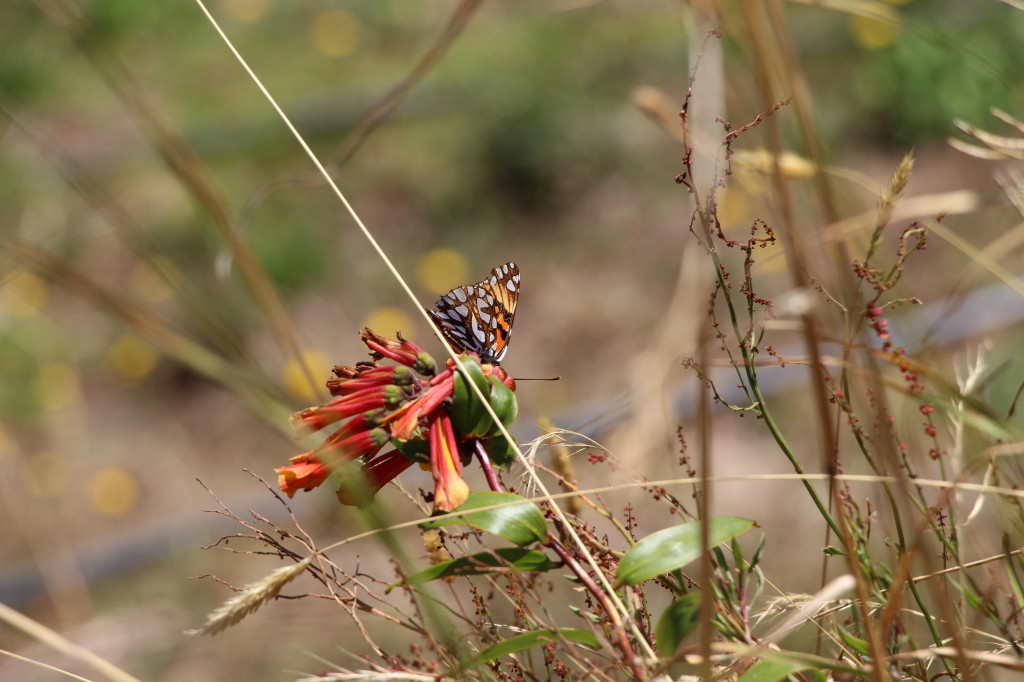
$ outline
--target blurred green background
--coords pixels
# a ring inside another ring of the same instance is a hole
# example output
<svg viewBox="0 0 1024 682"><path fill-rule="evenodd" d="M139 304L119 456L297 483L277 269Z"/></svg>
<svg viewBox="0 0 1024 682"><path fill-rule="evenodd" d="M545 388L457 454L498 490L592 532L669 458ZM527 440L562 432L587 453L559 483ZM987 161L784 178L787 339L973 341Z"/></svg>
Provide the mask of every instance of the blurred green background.
<svg viewBox="0 0 1024 682"><path fill-rule="evenodd" d="M246 469L267 480L302 447L283 436L287 413L319 400L282 338L294 337L315 380L364 356L356 333L365 324L386 335L397 329L441 356L426 326L273 111L193 3L41 0L0 4L0 218L0 464L0 598L147 680L282 679L322 667L304 652L340 660L337 646L352 648L348 615L321 600L280 601L213 639L182 636L230 593L214 581L188 578L213 573L239 586L279 566L271 559L201 549L223 535L251 531L208 510L218 505L197 478L243 518L250 509L287 524L283 508ZM673 3L641 0L502 3L221 0L210 7L250 65L292 119L425 305L453 286L480 280L495 266L513 259L523 272L522 296L507 366L514 377L562 376L561 382L520 383L520 438L536 437L538 416L603 437L613 429L615 412L671 399L631 394L630 371L656 335L674 299L692 209L691 198L676 182L683 148L651 115L660 107L672 121L686 93L692 59L708 28L717 23L725 32L697 76L697 90L723 88L721 116L738 127L765 109L747 26L766 19L743 2ZM780 4L844 218L871 210L897 161L913 147L918 159L910 196L973 190L975 199L943 223L978 249L1017 228L1020 220L993 179L994 163L967 156L947 145L955 119L1008 134L990 108L1024 117L1024 13L997 1L883 3L897 23L851 13L866 4ZM937 238L906 294L939 303L995 281L982 269L954 279L971 259ZM766 180L740 159L722 210L741 232L756 217L776 221ZM291 501L301 523L325 543L359 531L359 516L318 491ZM278 329L267 293L253 289L227 232L246 242L291 318ZM424 74L370 135L360 133L360 118L419 66ZM55 654L0 625L5 648L63 665ZM997 355L1012 357L1019 344L1019 317L1005 312ZM669 357L656 380L667 395L692 377ZM777 113L788 149L803 154L796 115L787 107ZM761 279L774 294L786 290L782 258L767 259ZM0 660L1 679L56 679L9 660ZM734 149L755 154L764 148L763 127L739 139ZM369 543L356 551L388 578L387 560ZM817 207L802 193L806 229L826 228ZM1019 246L997 254L1012 273L1020 270ZM935 356L943 364L972 336L967 332ZM660 460L640 460L649 476L669 471ZM418 471L405 483L412 491L430 479ZM921 218L949 209L935 199ZM444 40L462 12L467 25Z"/></svg>

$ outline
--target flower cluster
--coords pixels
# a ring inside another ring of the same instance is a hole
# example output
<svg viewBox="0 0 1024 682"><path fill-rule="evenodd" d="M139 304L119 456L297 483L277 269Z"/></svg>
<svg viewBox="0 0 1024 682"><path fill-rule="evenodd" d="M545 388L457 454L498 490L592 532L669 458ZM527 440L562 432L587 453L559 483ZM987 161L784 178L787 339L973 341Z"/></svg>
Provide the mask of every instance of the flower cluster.
<svg viewBox="0 0 1024 682"><path fill-rule="evenodd" d="M475 383L506 427L515 419L517 408L513 392L516 386L500 367L480 363L476 355L463 355L464 373L450 359L439 373L432 357L399 334L397 340L384 338L365 328L360 337L370 349L372 361L361 361L353 367L336 366L327 387L334 398L326 404L305 409L292 415L292 425L300 436L342 423L320 446L291 458L291 464L277 469L280 489L291 497L299 490L311 490L329 481L342 504L365 506L383 486L415 463L432 472L435 484L433 505L435 512L449 512L464 503L470 491L462 476L462 468L473 456L488 457L501 467L511 460L511 449L469 382ZM380 453L389 443L393 449ZM380 364L386 359L398 364Z"/></svg>

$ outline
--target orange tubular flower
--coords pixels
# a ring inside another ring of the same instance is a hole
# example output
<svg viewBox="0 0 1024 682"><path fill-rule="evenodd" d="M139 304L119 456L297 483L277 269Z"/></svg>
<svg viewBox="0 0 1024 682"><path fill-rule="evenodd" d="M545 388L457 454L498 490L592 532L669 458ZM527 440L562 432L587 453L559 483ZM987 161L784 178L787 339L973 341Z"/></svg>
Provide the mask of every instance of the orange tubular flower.
<svg viewBox="0 0 1024 682"><path fill-rule="evenodd" d="M310 490L321 485L340 463L362 456L371 457L378 452L388 441L388 434L384 429L374 428L369 430L363 430L343 439L336 439L337 433L321 448L297 455L290 460L292 464L274 470L279 476L279 488L291 498L297 490Z"/></svg>
<svg viewBox="0 0 1024 682"><path fill-rule="evenodd" d="M370 430L360 432L342 440L336 440L332 437L328 443L317 451L319 455L323 456L327 453L340 453L346 459L353 459L360 456L371 456L377 453L389 440L389 434L383 428L375 428Z"/></svg>
<svg viewBox="0 0 1024 682"><path fill-rule="evenodd" d="M292 464L275 470L278 475L279 488L290 498L300 490L310 490L322 484L331 473L331 468L320 460L312 450L291 458Z"/></svg>
<svg viewBox="0 0 1024 682"><path fill-rule="evenodd" d="M444 413L435 413L428 419L429 429L431 469L435 482L434 510L442 512L449 512L461 505L469 497L469 488L462 477L462 466L450 417Z"/></svg>
<svg viewBox="0 0 1024 682"><path fill-rule="evenodd" d="M440 374L433 359L409 340L384 338L365 328L360 336L371 351L372 361L362 361L353 366L335 366L327 386L334 398L324 405L307 408L290 417L295 430L302 435L335 424L336 428L317 448L293 457L290 464L277 469L280 489L290 497L300 490L310 490L330 481L341 503L351 505L367 504L381 488L416 462L429 465L434 477L434 511L449 512L465 502L470 491L462 476L462 459L486 449L499 467L508 461L504 439L496 436L497 431L476 394L468 390L472 381L507 425L515 417L514 384L499 367L481 363L474 356L464 356L466 369L457 371L451 360ZM359 467L362 475L352 475L338 468L344 465ZM378 454L391 441L396 449ZM398 365L378 364L386 357Z"/></svg>
<svg viewBox="0 0 1024 682"><path fill-rule="evenodd" d="M330 435L317 450L324 450L329 448L335 444L348 438L362 431L366 431L379 426L378 411L372 411L358 415L351 419L343 426Z"/></svg>
<svg viewBox="0 0 1024 682"><path fill-rule="evenodd" d="M446 379L430 386L417 398L407 403L401 408L393 412L383 421L392 423L391 430L394 437L403 441L409 440L413 435L419 424L420 418L435 411L451 396L454 386L454 380L449 371Z"/></svg>
<svg viewBox="0 0 1024 682"><path fill-rule="evenodd" d="M403 386L412 384L414 380L407 367L399 366L395 367L389 366L374 367L347 379L338 373L337 378L328 381L327 386L333 395L349 395L358 391L393 384ZM336 368L335 372L343 370L348 368Z"/></svg>
<svg viewBox="0 0 1024 682"><path fill-rule="evenodd" d="M434 374L436 366L432 358L415 344L400 337L397 341L377 335L368 328L364 328L360 334L361 340L378 356L388 358L398 363L412 368L424 375L430 375Z"/></svg>
<svg viewBox="0 0 1024 682"><path fill-rule="evenodd" d="M397 450L391 450L379 456L364 462L362 472L364 489L360 491L368 499L372 498L386 484L413 465L413 461L407 458ZM337 492L337 497L340 503L350 506L358 506L360 502L344 484Z"/></svg>

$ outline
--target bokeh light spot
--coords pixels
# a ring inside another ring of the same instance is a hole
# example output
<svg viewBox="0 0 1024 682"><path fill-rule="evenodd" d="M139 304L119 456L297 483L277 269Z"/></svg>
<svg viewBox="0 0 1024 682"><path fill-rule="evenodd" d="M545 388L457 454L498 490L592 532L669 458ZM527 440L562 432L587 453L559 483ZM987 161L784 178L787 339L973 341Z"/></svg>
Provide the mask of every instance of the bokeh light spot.
<svg viewBox="0 0 1024 682"><path fill-rule="evenodd" d="M455 250L446 248L437 248L427 252L421 257L417 270L417 275L423 287L429 291L436 292L440 295L447 292L457 286L465 284L468 277L468 265L464 256Z"/></svg>
<svg viewBox="0 0 1024 682"><path fill-rule="evenodd" d="M271 0L220 0L220 5L224 12L233 19L240 22L249 23L258 21L266 15L270 8L271 4Z"/></svg>
<svg viewBox="0 0 1024 682"><path fill-rule="evenodd" d="M373 311L366 320L365 326L385 336L391 337L397 331L410 332L414 325L413 320L401 309L390 307L382 307Z"/></svg>
<svg viewBox="0 0 1024 682"><path fill-rule="evenodd" d="M110 348L107 355L107 362L112 372L120 379L129 385L136 383L153 372L159 362L159 355L155 349L137 336L130 333L125 333L120 336Z"/></svg>
<svg viewBox="0 0 1024 682"><path fill-rule="evenodd" d="M68 487L69 475L68 468L63 458L49 452L40 452L27 457L25 461L25 488L30 495L39 498L51 498L56 497L64 493Z"/></svg>
<svg viewBox="0 0 1024 682"><path fill-rule="evenodd" d="M40 366L33 383L34 392L39 405L45 409L53 411L61 410L75 404L79 398L80 390L78 374L71 366L60 363L50 363Z"/></svg>
<svg viewBox="0 0 1024 682"><path fill-rule="evenodd" d="M289 395L305 402L313 402L319 398L317 390L324 385L333 364L325 353L314 350L304 350L301 354L301 364L293 358L289 359L282 370L281 379L282 386ZM310 385L309 376L316 382L316 386Z"/></svg>
<svg viewBox="0 0 1024 682"><path fill-rule="evenodd" d="M147 302L158 303L168 300L173 296L174 291L165 278L160 273L177 279L180 275L178 270L169 259L159 257L151 260L139 262L135 267L131 276L131 289L139 298Z"/></svg>
<svg viewBox="0 0 1024 682"><path fill-rule="evenodd" d="M96 472L91 478L88 484L88 497L91 507L102 514L109 516L120 516L134 508L139 498L139 486L134 476L121 469L115 468L107 468Z"/></svg>
<svg viewBox="0 0 1024 682"><path fill-rule="evenodd" d="M902 26L897 22L861 15L853 15L850 20L850 31L856 43L865 48L878 50L887 48L894 44L902 32Z"/></svg>
<svg viewBox="0 0 1024 682"><path fill-rule="evenodd" d="M348 55L358 47L361 37L361 28L358 19L349 12L342 10L329 10L318 15L314 21L311 30L311 38L315 48L321 53L329 57L336 58Z"/></svg>
<svg viewBox="0 0 1024 682"><path fill-rule="evenodd" d="M33 274L23 271L17 273L5 282L0 290L4 306L11 315L19 317L26 317L34 315L46 304L48 297L48 286L42 279Z"/></svg>

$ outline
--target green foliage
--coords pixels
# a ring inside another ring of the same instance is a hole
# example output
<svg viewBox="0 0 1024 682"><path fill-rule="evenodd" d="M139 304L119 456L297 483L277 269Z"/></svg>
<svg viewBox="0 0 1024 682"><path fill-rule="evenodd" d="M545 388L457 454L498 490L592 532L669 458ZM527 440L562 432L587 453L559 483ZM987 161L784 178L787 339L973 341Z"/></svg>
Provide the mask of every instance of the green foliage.
<svg viewBox="0 0 1024 682"><path fill-rule="evenodd" d="M278 223L252 230L251 235L253 247L271 278L284 294L293 294L307 289L323 279L332 262L330 250L323 248L321 233L291 218L290 224Z"/></svg>
<svg viewBox="0 0 1024 682"><path fill-rule="evenodd" d="M543 552L516 547L514 548L498 548L492 551L482 552L437 564L414 574L397 584L417 584L439 579L446 579L465 576L494 574L497 568L525 572L541 572L549 570L555 566ZM388 590L394 589L392 585Z"/></svg>
<svg viewBox="0 0 1024 682"><path fill-rule="evenodd" d="M487 492L477 492L471 494L465 503L453 512L459 515L428 521L420 525L424 529L432 529L444 526L466 524L501 537L508 541L521 546L545 540L547 536L546 522L537 507L520 496L509 493ZM474 509L507 503L508 506L472 513ZM509 504L520 500L521 504Z"/></svg>
<svg viewBox="0 0 1024 682"><path fill-rule="evenodd" d="M475 391L471 390L466 377L486 396L491 407L507 429L514 422L518 409L514 393L495 375L484 376L482 368L477 359L464 355L462 359L466 372L457 371L454 377L454 392L451 413L453 425L457 431L468 437L475 438L500 437L500 432Z"/></svg>
<svg viewBox="0 0 1024 682"><path fill-rule="evenodd" d="M788 676L805 671L810 671L811 678L824 682L827 678L820 672L812 669L812 663L779 657L772 657L758 662L738 678L738 682L776 682L786 679L793 679Z"/></svg>
<svg viewBox="0 0 1024 682"><path fill-rule="evenodd" d="M627 552L617 566L615 586L636 585L682 567L699 557L701 553L700 522L694 521L656 532L642 539ZM736 517L721 517L708 520L709 541L711 546L727 541L753 526L753 521Z"/></svg>
<svg viewBox="0 0 1024 682"><path fill-rule="evenodd" d="M276 2L259 18L228 18L229 31L389 251L406 266L427 249L455 242L471 256L517 249L554 273L529 304L545 326L534 356L607 390L627 378L628 353L648 352L651 326L686 302L666 307L684 227L658 216L690 215L708 268L683 285L720 278L705 308L654 374L676 367L677 351L708 340L709 367L690 366L722 407L766 434L748 441L764 462L787 461L795 475L832 470L877 475L869 487L840 478L799 483L823 530L804 556L788 545L792 533L767 536L752 554L736 540L753 522L735 517L704 519L712 531L711 582L696 586L682 568L700 556L699 520L633 540L664 517L630 498L625 529L612 504L585 490L588 507L565 523L550 506L505 493L476 493L452 516L422 526L452 528L454 558L407 577L408 601L373 602L392 577L329 548L308 567L326 597L373 614L424 639L424 647L385 651L387 663L437 675L486 664L504 679L675 675L662 668L698 626L763 657L742 674L741 682L773 682L791 675L868 677L872 665L917 681L964 675L954 657L910 662L901 655L955 645L982 654L971 665L1021 654L1022 563L1011 532L992 550L982 524L1024 525L1014 407L1020 396L1019 338L1005 336L973 386L961 379L958 362L977 340L940 346L885 294L893 286L955 306L978 279L1013 276L1013 225L992 195L972 196L986 214L949 215L967 262L952 260L947 242L932 243L918 277L899 278L946 206L915 206L917 245L904 249L908 225L879 224L870 259L858 253L860 216L880 204L873 195L849 211L860 191L840 151L854 147L874 165L911 142L934 150L956 117L984 126L991 106L1020 114L1023 23L1006 2L899 4L904 32L891 47L868 53L848 40L847 14L872 2L784 7L785 20L811 19L774 43L787 27L733 3L719 3L726 35L722 61L712 45L692 84L698 89L731 74L722 118L753 126L728 149L713 149L725 127L686 150L678 142L680 105L688 89L685 58L699 54L702 32L658 7L486 5L349 159L337 157L362 115L420 64L452 19L440 5L383 0L346 7L363 31L356 51L341 58L315 52L310 29L326 5ZM23 245L59 256L104 291L132 304L81 302L85 286L51 268L46 301L36 313L0 310L0 456L7 457L12 535L1 548L19 562L48 544L109 547L130 521L179 513L186 470L206 478L249 468L274 420L239 417L240 405L264 405L276 391L270 376L282 358L265 339L272 328L281 349L320 330L320 347L351 336L348 324L395 290L276 118L191 4L87 0L81 3L5 3L0 10L0 85L7 122L0 170L6 276L34 267ZM814 576L837 569L855 575L862 591L811 614L824 654L760 649L775 617L793 613L801 595L762 601L761 554L765 546ZM499 468L512 462L512 450L470 387L477 386L506 427L518 417L516 395L470 360L456 378L451 413L460 434L476 437ZM356 517L319 514L294 531L256 514L232 548L255 537L263 552L289 560L356 531ZM122 393L110 374L106 347L124 328L157 338L177 366ZM295 329L267 314L274 306L240 276L224 277L214 266L235 257L211 225L228 215L274 287L295 303ZM810 320L795 373L822 382L794 397L795 417L768 390L767 364L787 364L778 329ZM828 175L764 180L772 163L744 176L740 154L765 149L786 154L820 150ZM137 475L150 494L120 520L85 505L109 499L88 468ZM60 362L75 368L86 400L58 409L40 407L40 368ZM146 298L129 273L156 254L181 272L170 299ZM788 216L785 243L734 241L737 223L765 232L774 216ZM405 569L408 551L386 520L369 531ZM717 214L725 184L749 196L741 218ZM798 311L772 308L772 295L799 290L820 298ZM687 165L692 152L718 154L720 177L700 177ZM668 105L638 110L629 94L653 83ZM764 85L778 81L795 105L770 113ZM258 660L258 673L287 667L239 649L230 665ZM425 441L395 442L409 459L427 462ZM673 488L653 500L692 520ZM690 458L666 489L701 475ZM925 177L961 177L959 157ZM175 565L162 587L202 571ZM224 3L214 5L223 15L262 3ZM711 623L698 623L700 598L712 605ZM604 455L589 442L578 448L597 465ZM734 370L721 394L715 384L722 365ZM966 526L968 493L982 499ZM790 279L771 271L782 262L796 266ZM157 668L166 651L137 655ZM821 121L834 123L822 140L812 134ZM516 546L479 551L497 537ZM684 158L683 188L671 183ZM1003 563L968 568L986 556ZM808 348L827 354L817 368Z"/></svg>
<svg viewBox="0 0 1024 682"><path fill-rule="evenodd" d="M701 594L694 592L682 596L671 603L662 613L655 630L655 640L659 655L666 658L671 657L679 645L696 627L699 621Z"/></svg>
<svg viewBox="0 0 1024 682"><path fill-rule="evenodd" d="M511 637L483 650L472 658L449 670L444 674L451 675L477 665L491 661L536 647L565 641L597 649L600 645L596 637L591 632L572 628L550 628L536 630Z"/></svg>
<svg viewBox="0 0 1024 682"><path fill-rule="evenodd" d="M870 648L867 641L857 637L852 634L843 627L837 627L836 630L845 645L855 652L863 656L870 656Z"/></svg>
<svg viewBox="0 0 1024 682"><path fill-rule="evenodd" d="M875 129L903 145L917 144L953 132L952 119L958 118L977 124L987 121L992 107L1014 110L1022 94L1018 45L1024 38L1019 21L1008 20L1007 12L996 4L975 6L961 17L955 29L933 27L934 15L926 2L907 7L907 26L893 46L868 56L864 66L856 72L854 80L859 96L875 116Z"/></svg>
<svg viewBox="0 0 1024 682"><path fill-rule="evenodd" d="M487 432L490 426L490 418L475 392L470 387L470 381L486 397L490 392L490 385L483 373L481 366L478 361L464 354L462 358L464 370L457 370L454 379L454 392L450 411L454 428L459 432L467 436L480 436ZM481 433L477 431L483 429Z"/></svg>

